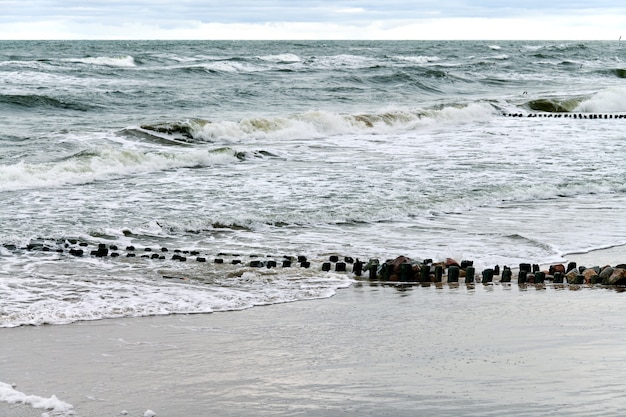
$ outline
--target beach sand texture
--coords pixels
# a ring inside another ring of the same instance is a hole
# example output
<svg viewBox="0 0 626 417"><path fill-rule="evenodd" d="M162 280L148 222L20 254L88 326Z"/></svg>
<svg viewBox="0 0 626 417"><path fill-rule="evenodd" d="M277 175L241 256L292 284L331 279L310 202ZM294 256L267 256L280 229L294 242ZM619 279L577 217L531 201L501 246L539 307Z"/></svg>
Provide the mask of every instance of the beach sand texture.
<svg viewBox="0 0 626 417"><path fill-rule="evenodd" d="M573 415L620 415L626 406L622 388L626 365L626 331L624 294L613 289L570 286L525 287L505 284L467 286L435 285L400 287L362 281L328 299L267 306L234 312L79 322L69 325L1 329L0 360L3 382L15 383L18 391L47 398L53 395L74 406L71 413L0 403L0 415L14 417L74 415L83 417L156 415L170 417L199 416L392 415L396 416ZM612 257L610 250L595 255L603 261Z"/></svg>

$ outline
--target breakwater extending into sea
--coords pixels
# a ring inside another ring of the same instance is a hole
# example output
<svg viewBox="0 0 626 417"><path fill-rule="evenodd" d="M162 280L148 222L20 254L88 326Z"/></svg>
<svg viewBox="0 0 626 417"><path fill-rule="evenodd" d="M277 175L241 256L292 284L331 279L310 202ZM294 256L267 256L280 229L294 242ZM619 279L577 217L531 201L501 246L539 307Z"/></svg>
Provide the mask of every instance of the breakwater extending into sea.
<svg viewBox="0 0 626 417"><path fill-rule="evenodd" d="M626 174L621 163L626 157L624 74L626 55L618 42L397 42L390 41L306 42L14 41L1 44L0 69L5 84L0 99L0 197L0 327L71 323L99 319L241 310L257 306L331 297L358 282L424 285L452 285L457 271L445 259L457 261L459 286L488 282L505 285L510 271L512 283L544 280L545 285L578 286L567 282L569 255L626 245ZM594 268L623 263L621 253L610 261L577 262L576 275L592 274ZM564 284L554 284L549 266L564 264ZM401 255L410 260L395 271L389 265ZM600 289L605 277L583 281ZM521 264L532 265L524 278ZM461 265L471 259L474 272Z"/></svg>
<svg viewBox="0 0 626 417"><path fill-rule="evenodd" d="M347 273L356 279L365 278L389 283L422 284L434 283L467 284L481 283L486 284L496 283L539 284L547 283L581 285L626 286L626 263L611 265L580 266L575 262L540 265L536 263L521 263L514 267L497 265L477 271L472 260L462 260L458 262L450 257L441 262L431 259L415 260L402 256L382 261L376 258L372 258L366 261L354 256L331 255L326 259L311 259L304 255L261 255L257 254L245 255L221 252L212 254L206 250L192 249L179 249L127 246L123 248L103 243L94 245L74 239L50 240L33 240L27 246L4 245L5 249L15 256L30 252L50 253L54 256L109 258L113 260L117 258L138 259L146 262L157 261L181 262L212 263L217 266L226 264L232 266L224 272L229 276L242 275L245 269L271 268L294 268L309 269L323 273L328 272ZM165 279L189 279L184 274L178 275L161 275ZM241 268L237 272L231 267Z"/></svg>
<svg viewBox="0 0 626 417"><path fill-rule="evenodd" d="M622 114L593 114L571 113L506 113L505 116L510 117L516 117L539 118L564 118L581 119L596 120L621 119L626 119L626 115Z"/></svg>

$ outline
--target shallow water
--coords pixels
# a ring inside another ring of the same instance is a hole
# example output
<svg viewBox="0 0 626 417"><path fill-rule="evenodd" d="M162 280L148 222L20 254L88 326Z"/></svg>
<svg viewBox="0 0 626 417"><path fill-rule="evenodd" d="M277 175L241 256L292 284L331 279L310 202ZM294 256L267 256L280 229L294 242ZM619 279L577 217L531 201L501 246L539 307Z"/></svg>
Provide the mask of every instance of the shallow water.
<svg viewBox="0 0 626 417"><path fill-rule="evenodd" d="M554 116L592 115L623 116L626 112L622 79L626 56L619 43L603 42L292 42L67 42L0 42L0 69L4 82L0 106L0 222L0 327L9 327L160 314L213 312L329 296L352 282L351 274L321 274L320 265L331 255L383 259L404 255L416 259L473 259L478 271L485 266L561 262L570 253L626 245L626 175L621 167L626 153L623 118L507 117L511 114ZM252 255L281 262L285 256L307 256L312 268L249 268ZM221 253L240 256L241 267L214 265ZM106 258L89 255L101 244L110 250ZM175 250L188 251L186 263L172 258ZM146 248L166 259L142 258ZM137 258L125 257L131 245L136 247ZM83 257L70 255L85 244ZM209 262L197 263L192 250Z"/></svg>

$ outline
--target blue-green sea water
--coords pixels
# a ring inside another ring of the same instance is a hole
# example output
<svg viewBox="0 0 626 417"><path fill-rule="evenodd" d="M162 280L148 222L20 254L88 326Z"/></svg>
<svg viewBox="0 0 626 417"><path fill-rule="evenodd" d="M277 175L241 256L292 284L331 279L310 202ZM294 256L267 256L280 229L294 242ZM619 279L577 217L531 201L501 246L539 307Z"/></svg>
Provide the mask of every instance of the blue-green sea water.
<svg viewBox="0 0 626 417"><path fill-rule="evenodd" d="M329 297L354 283L354 274L322 271L318 266L332 255L381 260L404 255L416 260L473 260L476 267L565 261L568 254L626 245L626 50L621 42L423 42L343 41L339 42L77 41L2 41L0 51L0 327L71 323L76 321L246 309L254 306ZM294 256L294 267L260 268L247 266L252 259L283 261ZM296 256L307 256L312 268L295 266ZM12 394L12 388L3 381L2 392ZM98 256L98 247L106 248L106 256Z"/></svg>
<svg viewBox="0 0 626 417"><path fill-rule="evenodd" d="M349 285L351 277L309 271L273 272L270 279L254 269L233 278L211 263L220 254L272 257L303 255L314 261L336 254L365 260L405 255L415 259L471 259L479 267L560 261L568 253L626 244L625 130L626 96L626 51L620 42L307 42L23 41L0 43L0 200L0 326L71 322L77 320L181 312L206 312L332 295L336 288ZM202 265L166 260L93 258L67 255L80 242L110 246L195 251L210 261ZM611 115L610 119L507 117L511 115ZM184 277L186 285L166 280L162 276Z"/></svg>

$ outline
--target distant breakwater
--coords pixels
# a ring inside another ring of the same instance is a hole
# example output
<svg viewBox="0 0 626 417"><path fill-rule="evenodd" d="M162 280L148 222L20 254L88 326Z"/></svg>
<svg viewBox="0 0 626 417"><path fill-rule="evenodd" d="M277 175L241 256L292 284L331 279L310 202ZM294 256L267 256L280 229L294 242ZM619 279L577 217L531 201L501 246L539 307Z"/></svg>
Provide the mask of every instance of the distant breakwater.
<svg viewBox="0 0 626 417"><path fill-rule="evenodd" d="M626 119L626 114L609 114L587 113L574 113L560 112L558 113L530 113L526 114L522 113L503 113L503 116L507 117L530 118L567 118L578 119L597 120L622 119Z"/></svg>
<svg viewBox="0 0 626 417"><path fill-rule="evenodd" d="M354 256L331 255L324 259L311 259L304 255L247 255L221 252L211 255L202 250L172 249L164 247L143 247L127 246L123 248L102 243L95 244L72 239L63 239L57 240L44 239L32 241L24 246L9 244L3 244L4 250L14 256L18 256L33 252L40 252L58 256L105 258L113 259L128 258L137 258L149 261L165 261L206 263L210 262L217 265L231 265L242 268L301 268L328 272L351 273L357 279L403 284L457 283L474 284L509 283L542 285L547 284L597 285L626 287L626 263L613 266L609 265L587 267L578 265L574 262L553 264L547 267L531 263L521 263L514 268L496 265L478 272L471 260L458 261L449 258L444 261L434 261L430 259L416 260L403 256L383 261L373 258L365 262ZM169 275L162 278L177 278Z"/></svg>

